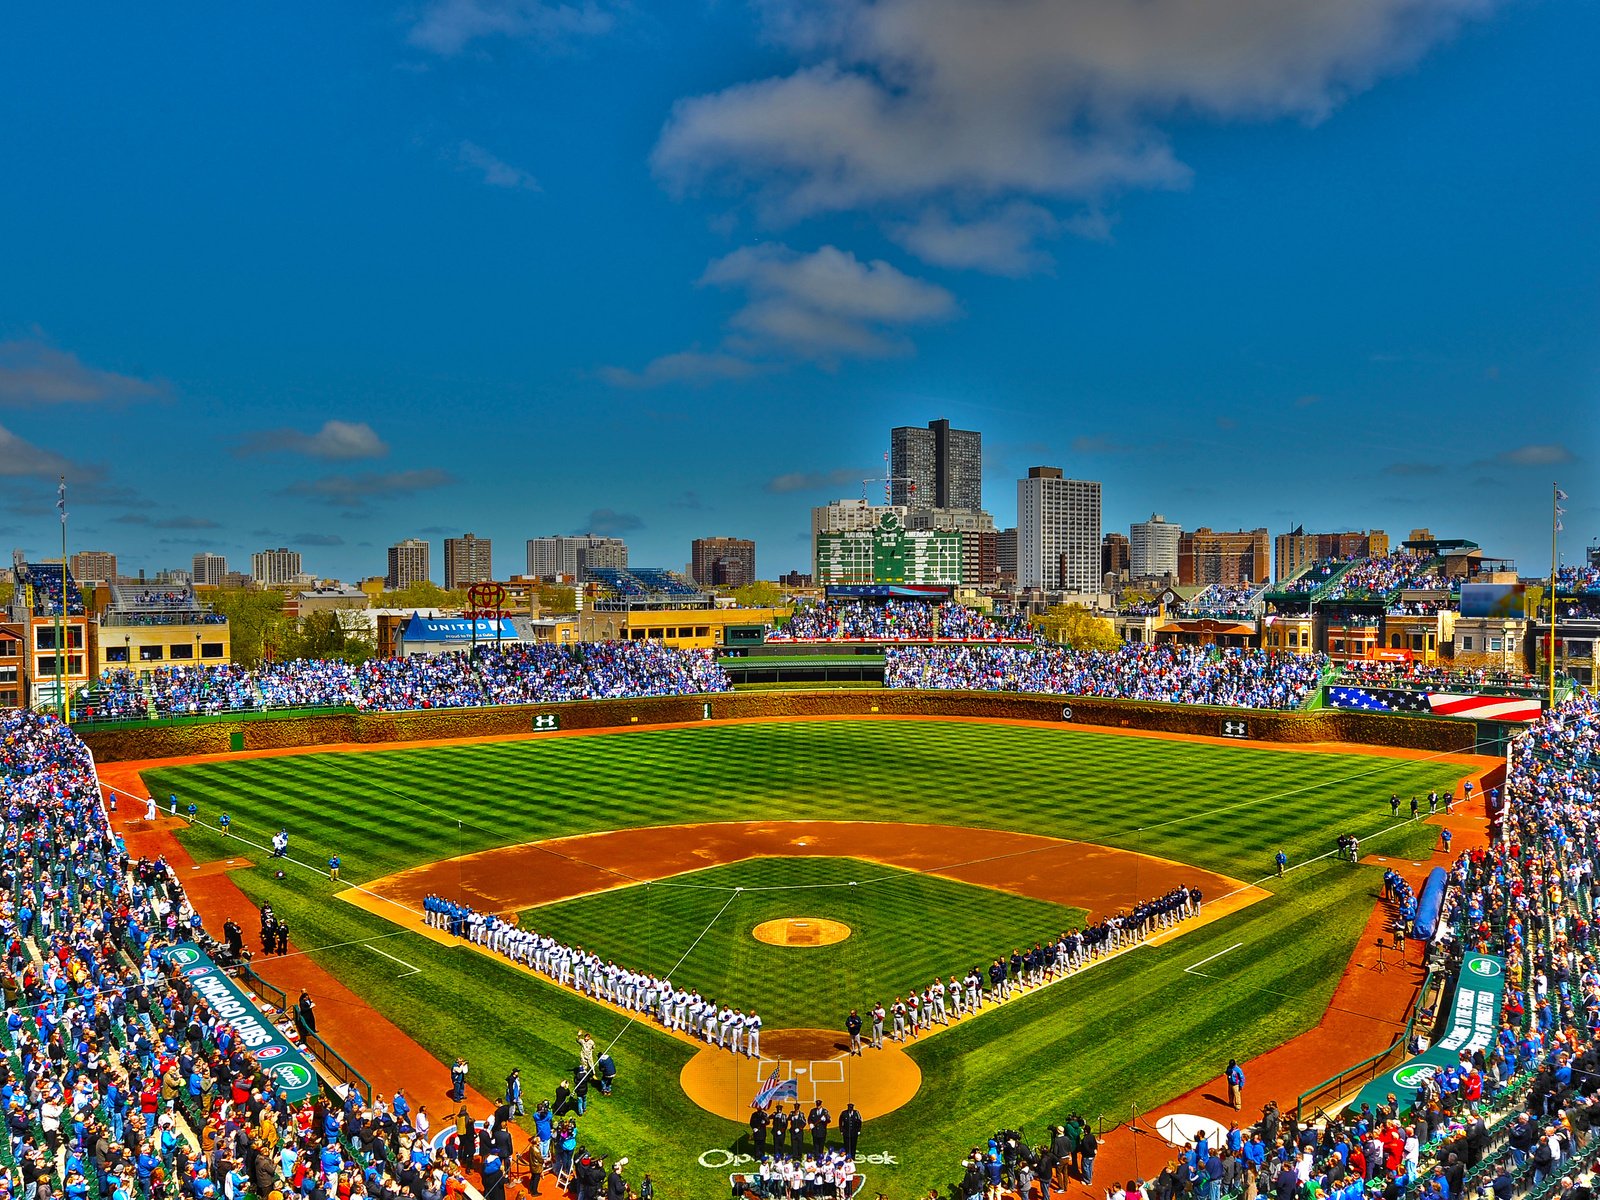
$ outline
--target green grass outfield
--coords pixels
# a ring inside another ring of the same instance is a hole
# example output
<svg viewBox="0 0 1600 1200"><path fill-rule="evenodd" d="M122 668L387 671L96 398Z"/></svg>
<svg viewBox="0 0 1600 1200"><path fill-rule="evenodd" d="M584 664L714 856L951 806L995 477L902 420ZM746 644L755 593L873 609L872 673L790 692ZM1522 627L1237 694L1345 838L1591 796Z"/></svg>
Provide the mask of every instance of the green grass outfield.
<svg viewBox="0 0 1600 1200"><path fill-rule="evenodd" d="M760 858L536 908L523 914L522 924L636 969L665 974L714 1001L744 1009L755 1006L766 1028L842 1028L843 1013L853 1006L865 1014L876 999L884 1002L993 959L1017 944L1028 945L1083 924L1084 910L960 882L846 858ZM851 937L828 947L788 948L758 942L750 933L762 921L794 917L826 918L849 926ZM717 936L699 936L710 927Z"/></svg>
<svg viewBox="0 0 1600 1200"><path fill-rule="evenodd" d="M1428 852L1437 830L1417 824L1391 828L1387 797L1456 786L1454 765L1383 757L1313 754L1022 726L869 720L692 728L494 744L208 763L147 773L152 793L198 803L205 823L227 808L236 834L262 844L287 825L295 858L320 865L333 851L343 856L346 885L460 853L537 839L625 827L713 820L846 819L929 821L1008 829L1119 845L1252 880L1265 876L1279 846L1298 864L1326 854L1338 833L1356 831L1367 849L1409 857ZM896 1165L869 1167L869 1186L906 1198L946 1185L964 1147L1005 1124L1033 1133L1072 1110L1113 1123L1214 1076L1230 1055L1253 1056L1317 1022L1379 889L1378 871L1321 860L1264 884L1275 896L1157 949L1143 948L912 1048L925 1082L913 1103L867 1127L862 1150L893 1154ZM724 1196L726 1170L698 1166L702 1152L740 1148L742 1130L689 1104L676 1079L692 1048L469 951L439 945L330 898L337 886L297 868L282 882L260 867L234 875L254 901L269 900L318 958L440 1059L466 1053L479 1080L495 1080L520 1065L531 1097L546 1094L571 1069L571 1031L582 1024L604 1043L617 1034L618 1094L592 1107L582 1133L591 1147L630 1156L673 1196ZM224 842L199 826L182 834L197 860L219 857ZM356 942L384 935L383 948L423 970L399 980L396 965ZM1243 942L1199 977L1182 968ZM746 936L719 923L705 940Z"/></svg>

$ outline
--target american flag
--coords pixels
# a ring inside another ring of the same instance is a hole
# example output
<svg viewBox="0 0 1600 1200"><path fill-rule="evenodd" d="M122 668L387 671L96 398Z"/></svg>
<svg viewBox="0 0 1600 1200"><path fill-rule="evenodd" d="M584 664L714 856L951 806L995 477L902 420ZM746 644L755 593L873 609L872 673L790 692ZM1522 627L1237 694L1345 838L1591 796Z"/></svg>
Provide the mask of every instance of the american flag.
<svg viewBox="0 0 1600 1200"><path fill-rule="evenodd" d="M1515 697L1337 686L1329 689L1328 703L1331 707L1373 712L1417 713L1483 720L1526 721L1538 719L1542 703L1536 698Z"/></svg>
<svg viewBox="0 0 1600 1200"><path fill-rule="evenodd" d="M1415 713L1426 713L1431 711L1426 694L1402 689L1373 689L1357 687L1337 686L1330 689L1328 702L1332 707L1378 712Z"/></svg>

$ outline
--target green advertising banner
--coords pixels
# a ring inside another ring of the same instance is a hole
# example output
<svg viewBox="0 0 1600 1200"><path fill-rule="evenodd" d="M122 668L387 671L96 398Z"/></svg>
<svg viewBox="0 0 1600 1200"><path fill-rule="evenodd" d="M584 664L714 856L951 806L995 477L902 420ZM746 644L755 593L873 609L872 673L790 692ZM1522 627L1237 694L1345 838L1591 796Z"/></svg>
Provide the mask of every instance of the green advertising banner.
<svg viewBox="0 0 1600 1200"><path fill-rule="evenodd" d="M1505 979L1504 960L1497 955L1467 954L1459 974L1448 1029L1439 1041L1393 1070L1384 1073L1365 1086L1352 1102L1351 1107L1358 1109L1365 1102L1375 1107L1386 1101L1389 1094L1394 1094L1403 1108L1412 1102L1419 1087L1443 1068L1457 1063L1462 1050L1486 1049L1492 1044L1498 1025Z"/></svg>
<svg viewBox="0 0 1600 1200"><path fill-rule="evenodd" d="M245 992L194 943L184 942L159 952L162 958L174 964L177 970L236 1032L245 1047L261 1064L288 1100L297 1101L319 1094L320 1086L316 1071L300 1051L261 1012Z"/></svg>

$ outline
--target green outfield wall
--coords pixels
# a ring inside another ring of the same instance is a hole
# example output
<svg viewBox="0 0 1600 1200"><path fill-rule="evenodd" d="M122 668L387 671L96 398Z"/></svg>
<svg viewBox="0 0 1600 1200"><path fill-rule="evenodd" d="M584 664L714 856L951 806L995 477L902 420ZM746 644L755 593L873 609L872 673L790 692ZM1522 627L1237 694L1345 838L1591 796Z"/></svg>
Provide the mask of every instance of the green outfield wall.
<svg viewBox="0 0 1600 1200"><path fill-rule="evenodd" d="M1025 720L1083 727L1136 730L1283 743L1343 742L1438 752L1470 752L1474 743L1474 723L1439 718L1384 715L1336 710L1276 712L1100 699L982 692L820 689L812 691L745 691L705 695L389 713L321 710L304 714L222 715L192 724L131 724L77 729L101 763L297 747L385 743L526 734L551 727L566 731L652 725L692 724L707 719L803 718L821 716L919 716Z"/></svg>

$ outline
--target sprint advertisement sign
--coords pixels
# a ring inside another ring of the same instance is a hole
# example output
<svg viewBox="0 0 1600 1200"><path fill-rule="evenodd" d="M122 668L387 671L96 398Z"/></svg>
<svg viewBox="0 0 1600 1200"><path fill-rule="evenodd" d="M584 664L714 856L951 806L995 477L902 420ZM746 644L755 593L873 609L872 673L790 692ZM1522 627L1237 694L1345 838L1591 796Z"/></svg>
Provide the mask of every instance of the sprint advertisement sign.
<svg viewBox="0 0 1600 1200"><path fill-rule="evenodd" d="M1459 974L1449 1022L1440 1040L1398 1067L1385 1072L1364 1087L1352 1102L1354 1109L1367 1102L1376 1107L1394 1093L1402 1106L1409 1104L1419 1088L1441 1070L1457 1063L1461 1052L1488 1048L1492 1044L1497 1027L1505 981L1504 960L1498 956L1470 953L1465 958Z"/></svg>
<svg viewBox="0 0 1600 1200"><path fill-rule="evenodd" d="M171 963L220 1017L233 1027L243 1044L275 1081L280 1091L292 1102L319 1094L320 1086L315 1070L302 1054L261 1012L241 988L193 942L183 942L159 952L160 957Z"/></svg>

